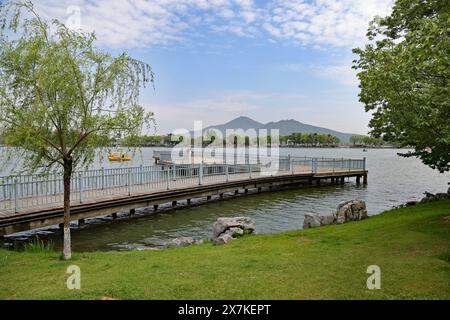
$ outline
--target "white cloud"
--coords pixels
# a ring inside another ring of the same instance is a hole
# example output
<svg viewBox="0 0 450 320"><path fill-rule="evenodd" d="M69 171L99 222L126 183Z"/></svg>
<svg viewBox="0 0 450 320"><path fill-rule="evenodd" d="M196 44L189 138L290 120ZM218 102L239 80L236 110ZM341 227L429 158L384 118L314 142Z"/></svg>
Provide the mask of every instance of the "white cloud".
<svg viewBox="0 0 450 320"><path fill-rule="evenodd" d="M368 23L377 15L383 16L389 13L393 0L318 0L313 2L302 0L278 0L270 5L266 27L271 34L283 41L292 41L299 44L304 44L342 46L351 46L360 44L364 41Z"/></svg>
<svg viewBox="0 0 450 320"><path fill-rule="evenodd" d="M69 17L66 11L69 6L78 6L81 10L81 25L87 31L95 31L100 44L113 47L146 47L158 45L168 45L191 40L193 33L203 33L209 31L232 33L238 36L258 36L262 39L268 38L282 42L318 46L348 46L359 44L364 40L368 22L376 15L387 15L392 5L392 0L318 0L314 1L300 0L276 0L260 3L249 0L99 0L95 1L85 0L43 0L35 2L38 11L49 18L58 18L65 22Z"/></svg>

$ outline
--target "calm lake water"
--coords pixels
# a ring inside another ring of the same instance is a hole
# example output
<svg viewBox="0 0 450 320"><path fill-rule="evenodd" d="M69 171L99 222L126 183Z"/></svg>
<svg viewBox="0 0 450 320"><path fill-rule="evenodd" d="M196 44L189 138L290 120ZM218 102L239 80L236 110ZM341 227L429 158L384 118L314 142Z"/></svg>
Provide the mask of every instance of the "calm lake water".
<svg viewBox="0 0 450 320"><path fill-rule="evenodd" d="M184 207L183 201L180 207L174 210L164 208L155 215L150 208L136 211L139 218L113 222L105 220L93 220L91 225L80 229L74 228L72 235L72 243L74 251L116 250L153 247L157 247L176 237L190 236L200 240L211 237L212 224L218 217L229 216L248 216L254 218L257 223L256 233L271 233L302 228L304 213L331 213L340 201L355 199L366 200L369 214L373 215L408 201L421 199L424 191L435 193L447 191L450 174L441 174L425 166L418 159L398 157L395 149L369 149L367 153L360 149L286 148L280 150L280 155L287 155L315 157L345 157L358 158L367 157L367 167L369 171L367 186L358 186L352 181L342 186L330 186L318 188L308 188L270 192L245 196L227 197L222 201L215 201L196 206ZM97 161L94 167L123 167L153 164L152 156L153 148L144 148L135 154L131 162L121 164ZM49 236L55 243L57 250L61 247L61 235L56 233Z"/></svg>

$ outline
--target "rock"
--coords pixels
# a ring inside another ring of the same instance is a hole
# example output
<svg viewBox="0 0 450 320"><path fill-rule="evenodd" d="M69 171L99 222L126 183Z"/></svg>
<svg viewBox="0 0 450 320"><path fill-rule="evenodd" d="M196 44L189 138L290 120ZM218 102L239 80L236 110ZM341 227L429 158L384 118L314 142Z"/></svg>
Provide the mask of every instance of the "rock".
<svg viewBox="0 0 450 320"><path fill-rule="evenodd" d="M225 231L225 234L229 234L230 235L234 238L236 238L244 235L244 230L238 227L233 227Z"/></svg>
<svg viewBox="0 0 450 320"><path fill-rule="evenodd" d="M230 234L226 233L223 234L213 240L215 245L221 245L225 244L234 239Z"/></svg>
<svg viewBox="0 0 450 320"><path fill-rule="evenodd" d="M304 222L303 227L305 229L315 227L332 224L335 222L335 216L330 214L305 214Z"/></svg>
<svg viewBox="0 0 450 320"><path fill-rule="evenodd" d="M231 240L235 238L243 236L243 235L252 233L254 230L256 225L255 220L247 217L236 217L232 218L218 218L213 227L213 234L212 241L217 245L226 244Z"/></svg>
<svg viewBox="0 0 450 320"><path fill-rule="evenodd" d="M450 196L448 193L437 193L434 197L435 200L441 200L449 198Z"/></svg>
<svg viewBox="0 0 450 320"><path fill-rule="evenodd" d="M405 205L408 206L413 206L417 204L419 202L417 201L407 201Z"/></svg>
<svg viewBox="0 0 450 320"><path fill-rule="evenodd" d="M338 204L335 214L318 214L320 215L312 214L305 214L303 229L315 227L332 224L340 224L344 223L348 221L357 221L365 219L368 217L366 207L366 203L361 200L352 200L348 201L345 201Z"/></svg>
<svg viewBox="0 0 450 320"><path fill-rule="evenodd" d="M172 240L171 239L170 245L173 246L188 246L196 243L195 239L194 239L191 237L179 237L181 238L176 238Z"/></svg>
<svg viewBox="0 0 450 320"><path fill-rule="evenodd" d="M216 222L214 223L213 228L213 239L217 238L221 234L225 232L228 229L235 227L241 228L246 233L250 233L254 231L256 225L255 220L247 217L235 217L231 218L218 218Z"/></svg>
<svg viewBox="0 0 450 320"><path fill-rule="evenodd" d="M364 219L368 217L365 202L361 200L351 200L349 201L342 202L338 205L335 216L336 218L336 223L340 224L349 221L356 221Z"/></svg>
<svg viewBox="0 0 450 320"><path fill-rule="evenodd" d="M317 227L321 225L320 219L319 219L318 215L312 214L305 214L304 219L303 228L305 229L310 228Z"/></svg>
<svg viewBox="0 0 450 320"><path fill-rule="evenodd" d="M326 225L333 224L335 221L335 216L331 214L321 214L317 217L319 217L320 223L322 225Z"/></svg>
<svg viewBox="0 0 450 320"><path fill-rule="evenodd" d="M448 191L447 189L447 193L440 193L434 194L427 192L423 193L425 194L425 197L420 200L420 203L424 203L433 201L437 200L441 200L450 198L450 192L449 194L450 189L450 187Z"/></svg>

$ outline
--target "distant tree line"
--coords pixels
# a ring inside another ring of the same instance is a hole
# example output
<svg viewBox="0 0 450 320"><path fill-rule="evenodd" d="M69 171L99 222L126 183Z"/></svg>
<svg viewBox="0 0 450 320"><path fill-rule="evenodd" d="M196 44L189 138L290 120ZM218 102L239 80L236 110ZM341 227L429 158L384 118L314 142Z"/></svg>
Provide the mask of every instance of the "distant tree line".
<svg viewBox="0 0 450 320"><path fill-rule="evenodd" d="M338 137L328 134L308 133L295 132L288 135L282 136L280 138L280 142L283 144L293 145L300 146L334 146L339 145L340 141Z"/></svg>
<svg viewBox="0 0 450 320"><path fill-rule="evenodd" d="M360 146L380 146L386 143L381 138L377 138L369 136L359 135L353 135L355 136L351 136L349 140L351 144Z"/></svg>

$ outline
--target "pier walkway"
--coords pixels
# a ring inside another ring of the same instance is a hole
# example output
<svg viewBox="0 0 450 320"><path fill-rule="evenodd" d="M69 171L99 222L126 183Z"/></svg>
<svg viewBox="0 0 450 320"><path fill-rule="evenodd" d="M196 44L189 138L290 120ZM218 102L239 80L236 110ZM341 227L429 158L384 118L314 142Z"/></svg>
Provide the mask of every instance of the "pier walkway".
<svg viewBox="0 0 450 320"><path fill-rule="evenodd" d="M294 157L279 157L277 171L267 174L261 163L233 164L181 164L145 166L111 169L90 170L75 172L72 179L71 192L71 219L82 224L85 218L106 215L116 216L118 212L127 211L132 215L136 208L152 207L157 210L159 204L170 203L176 207L177 201L186 200L190 205L191 199L205 197L209 200L214 196L222 198L224 193L246 193L250 189L255 189L259 192L273 188L303 185L319 185L323 183L344 183L344 178L355 178L357 183L367 183L366 159L320 158ZM0 177L0 236L17 232L61 223L63 219L63 184L61 175L52 174L44 176L36 175Z"/></svg>

